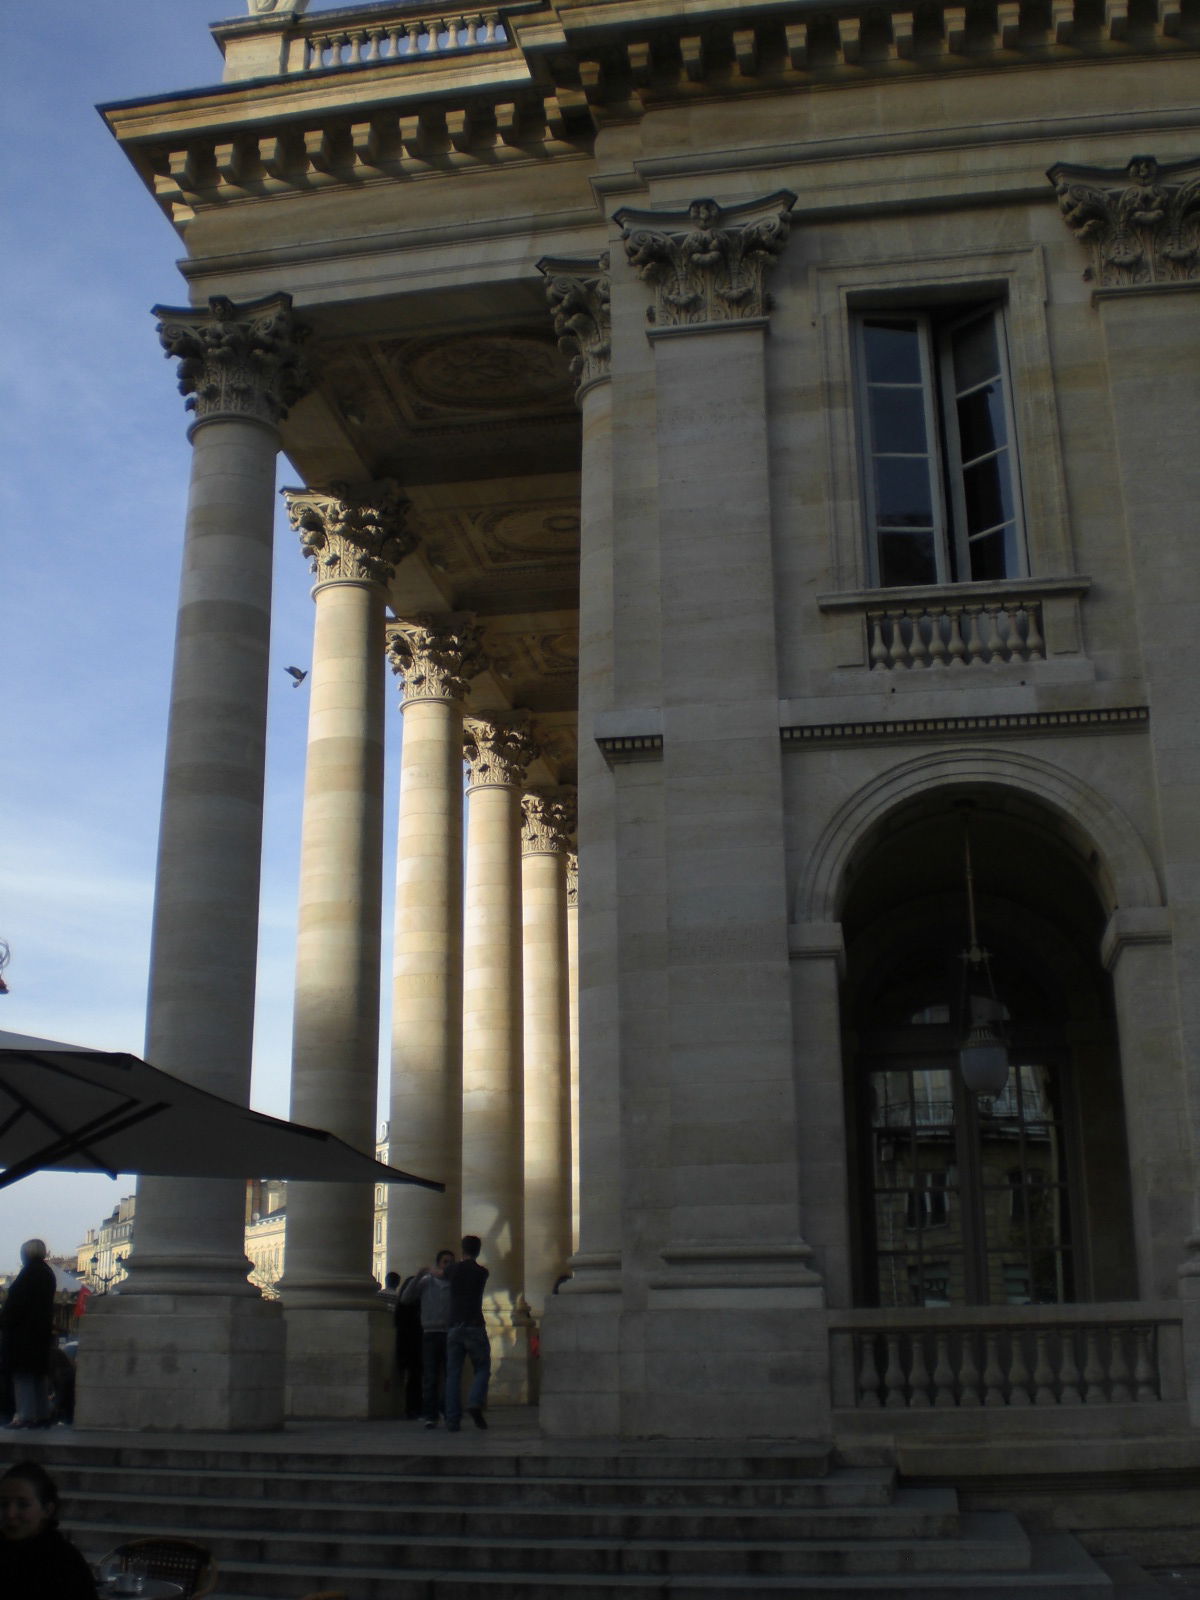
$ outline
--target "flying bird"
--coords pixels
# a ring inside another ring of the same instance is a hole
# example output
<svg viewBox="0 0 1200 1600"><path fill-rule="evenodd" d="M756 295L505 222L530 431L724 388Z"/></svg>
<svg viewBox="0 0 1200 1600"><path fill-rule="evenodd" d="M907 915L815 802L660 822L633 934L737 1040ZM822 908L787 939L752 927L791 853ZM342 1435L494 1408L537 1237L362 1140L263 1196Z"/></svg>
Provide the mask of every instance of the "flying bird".
<svg viewBox="0 0 1200 1600"><path fill-rule="evenodd" d="M308 675L307 671L298 668L294 666L288 666L285 670L294 679L293 687L299 687Z"/></svg>

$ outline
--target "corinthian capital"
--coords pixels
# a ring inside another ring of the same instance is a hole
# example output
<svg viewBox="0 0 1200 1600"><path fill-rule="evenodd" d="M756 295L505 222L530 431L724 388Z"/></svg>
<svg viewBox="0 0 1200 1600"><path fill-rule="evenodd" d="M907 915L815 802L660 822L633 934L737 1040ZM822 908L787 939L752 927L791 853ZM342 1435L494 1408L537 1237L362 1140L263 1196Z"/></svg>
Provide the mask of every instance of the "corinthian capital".
<svg viewBox="0 0 1200 1600"><path fill-rule="evenodd" d="M572 786L556 788L535 788L526 793L522 802L522 853L526 855L539 854L557 854L568 855L572 845L577 820L576 791Z"/></svg>
<svg viewBox="0 0 1200 1600"><path fill-rule="evenodd" d="M457 613L440 616L423 615L399 619L387 628L387 649L392 670L402 677L404 702L420 699L441 700L463 700L468 693L470 681L487 665L480 647L479 632L470 613Z"/></svg>
<svg viewBox="0 0 1200 1600"><path fill-rule="evenodd" d="M522 786L528 768L539 752L531 735L527 713L515 712L484 716L470 716L464 719L464 759L469 765L469 786Z"/></svg>
<svg viewBox="0 0 1200 1600"><path fill-rule="evenodd" d="M543 258L536 267L545 277L545 290L560 350L569 357L569 370L578 383L576 397L579 401L589 387L609 376L611 336L609 257L607 251L595 259Z"/></svg>
<svg viewBox="0 0 1200 1600"><path fill-rule="evenodd" d="M1161 165L1151 156L1135 156L1121 170L1057 164L1046 173L1054 185L1063 219L1076 238L1088 246L1093 260L1084 275L1102 287L1177 282L1200 278L1200 160Z"/></svg>
<svg viewBox="0 0 1200 1600"><path fill-rule="evenodd" d="M405 505L397 485L391 479L357 486L335 483L328 490L288 489L283 490L291 526L299 533L302 552L320 583L351 582L385 585L392 579L396 565L414 548L418 540L405 529L404 514Z"/></svg>
<svg viewBox="0 0 1200 1600"><path fill-rule="evenodd" d="M293 321L291 295L279 294L239 305L222 296L211 297L207 309L156 306L157 330L167 358L178 358L179 389L200 422L218 417L255 419L273 424L285 418L290 407L306 393L311 383L299 347L309 330Z"/></svg>
<svg viewBox="0 0 1200 1600"><path fill-rule="evenodd" d="M685 212L617 211L614 220L621 225L627 256L644 280L655 286L658 304L647 311L648 320L663 328L729 322L764 317L771 307L765 288L765 273L787 244L795 195L780 190L760 200L725 208L710 199L695 200Z"/></svg>

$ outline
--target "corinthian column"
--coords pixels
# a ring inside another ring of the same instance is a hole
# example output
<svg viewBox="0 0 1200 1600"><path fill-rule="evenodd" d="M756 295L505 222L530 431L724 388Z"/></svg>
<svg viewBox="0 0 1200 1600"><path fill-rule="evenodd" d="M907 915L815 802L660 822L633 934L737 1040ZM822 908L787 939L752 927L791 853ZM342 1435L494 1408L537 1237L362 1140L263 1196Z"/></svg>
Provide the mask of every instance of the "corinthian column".
<svg viewBox="0 0 1200 1600"><path fill-rule="evenodd" d="M527 1376L517 1328L523 1284L522 1193L522 991L519 827L525 772L536 753L525 717L519 715L466 717L463 748L470 772L464 934L462 1205L463 1227L483 1239L483 1258L490 1271L486 1309L493 1340L493 1382L498 1396L521 1401L527 1395Z"/></svg>
<svg viewBox="0 0 1200 1600"><path fill-rule="evenodd" d="M192 465L170 710L154 911L146 1045L149 1060L172 1074L240 1102L249 1097L257 941L277 425L307 386L288 295L239 305L216 297L204 308L155 308L167 356L180 358L179 385L194 413ZM249 1429L279 1426L282 1418L282 1322L248 1282L243 1239L245 1186L241 1180L143 1179L138 1186L136 1239L122 1290L98 1303L83 1350L79 1426L145 1429Z"/></svg>
<svg viewBox="0 0 1200 1600"><path fill-rule="evenodd" d="M540 1316L557 1279L564 1273L571 1248L570 1139L570 1026L566 863L576 822L575 790L532 789L523 799L522 879L524 1046L524 1293L534 1316Z"/></svg>
<svg viewBox="0 0 1200 1600"><path fill-rule="evenodd" d="M311 694L301 853L299 924L292 1063L292 1116L301 1122L326 1128L359 1149L373 1151L376 1118L381 925L384 678L383 621L386 588L396 564L415 544L403 531L400 495L392 482L285 492L289 517L316 578ZM378 1330L379 1303L372 1271L373 1185L289 1184L285 1274L280 1285L287 1320L287 1402L290 1415L368 1416L380 1402L390 1365L386 1317Z"/></svg>
<svg viewBox="0 0 1200 1600"><path fill-rule="evenodd" d="M431 1263L440 1248L457 1249L460 1232L462 1113L462 918L463 708L470 681L484 666L473 619L464 614L403 618L387 629L391 665L403 680L403 732L397 855L393 992L390 1160L396 1166L444 1181L445 1193L414 1188L395 1189L389 1202L388 1266L406 1275L421 1263Z"/></svg>

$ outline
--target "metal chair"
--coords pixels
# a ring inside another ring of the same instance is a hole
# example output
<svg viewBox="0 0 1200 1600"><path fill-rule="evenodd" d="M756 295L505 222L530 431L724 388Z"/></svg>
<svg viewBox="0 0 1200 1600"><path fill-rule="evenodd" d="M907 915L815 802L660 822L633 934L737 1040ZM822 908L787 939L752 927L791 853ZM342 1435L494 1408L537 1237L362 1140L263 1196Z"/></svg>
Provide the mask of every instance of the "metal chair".
<svg viewBox="0 0 1200 1600"><path fill-rule="evenodd" d="M119 1560L124 1571L135 1561L142 1562L147 1576L176 1583L182 1586L184 1600L197 1600L212 1593L217 1584L218 1570L211 1554L203 1545L184 1538L169 1536L150 1536L129 1541L113 1549L104 1560Z"/></svg>

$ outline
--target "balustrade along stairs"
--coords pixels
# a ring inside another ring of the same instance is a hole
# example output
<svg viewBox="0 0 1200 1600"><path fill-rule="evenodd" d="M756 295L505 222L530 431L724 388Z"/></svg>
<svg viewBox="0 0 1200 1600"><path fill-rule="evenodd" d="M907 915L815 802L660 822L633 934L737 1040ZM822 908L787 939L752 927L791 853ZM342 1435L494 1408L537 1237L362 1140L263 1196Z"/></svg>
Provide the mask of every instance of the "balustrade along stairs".
<svg viewBox="0 0 1200 1600"><path fill-rule="evenodd" d="M274 1436L51 1435L28 1446L60 1484L66 1529L91 1559L130 1537L173 1531L206 1544L219 1564L219 1600L298 1596L330 1588L357 1600L561 1600L567 1597L691 1600L746 1596L1018 1597L1027 1600L1140 1600L1163 1591L1131 1564L1094 1560L1071 1534L1030 1532L1009 1512L962 1511L953 1487L901 1485L890 1466L835 1467L827 1446L551 1444L496 1413L488 1434L423 1433L413 1424L343 1425L334 1438L317 1430Z"/></svg>

